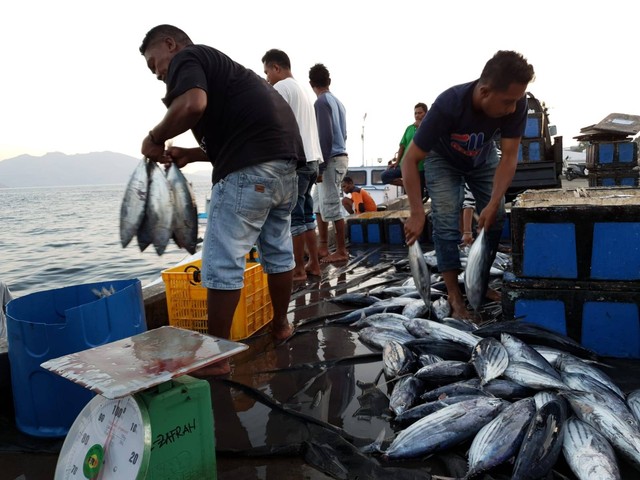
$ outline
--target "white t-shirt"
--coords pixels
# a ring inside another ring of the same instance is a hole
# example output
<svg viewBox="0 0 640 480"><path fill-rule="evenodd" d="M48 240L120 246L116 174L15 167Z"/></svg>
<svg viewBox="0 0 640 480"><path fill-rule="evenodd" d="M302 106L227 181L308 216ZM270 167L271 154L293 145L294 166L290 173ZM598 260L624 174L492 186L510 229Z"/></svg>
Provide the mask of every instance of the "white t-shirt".
<svg viewBox="0 0 640 480"><path fill-rule="evenodd" d="M293 77L289 77L277 82L273 87L278 91L291 107L297 121L302 139L307 162L312 161L322 162L322 153L320 145L314 106L309 94L305 91Z"/></svg>

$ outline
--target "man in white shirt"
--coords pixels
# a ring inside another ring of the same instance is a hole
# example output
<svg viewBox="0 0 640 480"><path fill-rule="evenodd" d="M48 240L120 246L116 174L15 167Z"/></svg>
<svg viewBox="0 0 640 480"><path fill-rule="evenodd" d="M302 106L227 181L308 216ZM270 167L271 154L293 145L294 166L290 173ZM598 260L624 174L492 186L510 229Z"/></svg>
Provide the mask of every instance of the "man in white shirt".
<svg viewBox="0 0 640 480"><path fill-rule="evenodd" d="M318 255L318 251L313 203L311 192L316 182L319 164L322 160L322 154L313 102L308 94L295 79L291 72L291 64L288 55L281 50L271 49L262 57L262 61L267 81L279 92L291 107L297 121L302 139L307 162L306 166L297 170L298 178L298 192L297 203L291 215L291 227L295 264L293 281L303 281L307 280L307 274L319 277L321 273ZM309 257L308 264L304 262L305 244Z"/></svg>

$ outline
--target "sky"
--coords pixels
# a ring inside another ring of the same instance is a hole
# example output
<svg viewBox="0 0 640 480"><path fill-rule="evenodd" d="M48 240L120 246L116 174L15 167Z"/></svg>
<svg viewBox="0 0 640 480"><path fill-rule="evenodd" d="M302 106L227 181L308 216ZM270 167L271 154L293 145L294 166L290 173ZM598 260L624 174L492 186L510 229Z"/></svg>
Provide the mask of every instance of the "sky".
<svg viewBox="0 0 640 480"><path fill-rule="evenodd" d="M308 69L315 63L325 63L332 77L331 90L346 106L350 166L372 165L392 159L406 126L413 122L413 106L420 101L430 105L447 87L477 79L486 61L498 50L514 50L522 53L535 68L536 78L528 90L547 105L551 124L556 125L565 147L578 143L573 139L583 127L597 123L611 113L640 114L637 59L637 33L640 3L619 0L571 2L540 0L536 2L485 0L376 2L352 0L310 2L302 0L245 0L241 2L140 0L100 2L68 0L24 0L5 3L3 10L2 49L0 136L0 161L24 154L39 156L56 151L70 155L107 150L138 157L143 137L163 118L165 85L151 74L138 50L145 33L157 24L170 23L186 31L194 42L213 46L264 78L261 58L270 47L285 50L291 59L293 75L308 88ZM190 132L175 139L175 146L196 146Z"/></svg>

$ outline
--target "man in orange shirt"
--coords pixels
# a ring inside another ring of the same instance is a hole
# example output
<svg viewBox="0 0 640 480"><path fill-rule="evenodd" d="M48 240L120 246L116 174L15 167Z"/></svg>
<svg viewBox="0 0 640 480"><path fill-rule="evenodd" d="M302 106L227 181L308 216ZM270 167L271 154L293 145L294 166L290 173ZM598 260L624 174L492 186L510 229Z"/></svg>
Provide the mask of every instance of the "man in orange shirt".
<svg viewBox="0 0 640 480"><path fill-rule="evenodd" d="M342 191L346 194L350 194L352 197L343 197L342 203L347 212L351 214L358 214L371 211L377 211L377 205L373 199L367 191L359 187L355 186L352 178L348 176L345 176L341 184Z"/></svg>

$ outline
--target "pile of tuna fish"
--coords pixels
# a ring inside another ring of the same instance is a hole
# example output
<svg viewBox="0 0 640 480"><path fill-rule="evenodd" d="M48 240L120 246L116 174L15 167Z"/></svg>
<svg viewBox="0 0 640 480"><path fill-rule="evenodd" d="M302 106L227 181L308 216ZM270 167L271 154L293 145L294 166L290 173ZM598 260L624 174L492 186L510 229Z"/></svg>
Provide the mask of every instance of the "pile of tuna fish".
<svg viewBox="0 0 640 480"><path fill-rule="evenodd" d="M172 162L166 171L155 162L143 159L135 169L127 185L121 206L120 225L120 239L124 249L136 235L140 250L144 251L152 243L158 255L162 255L171 239L180 247L192 254L196 252L198 229L198 220L196 200L190 184L179 169Z"/></svg>
<svg viewBox="0 0 640 480"><path fill-rule="evenodd" d="M466 447L467 470L464 479L481 478L486 474L496 474L501 478L524 479L545 478L562 459L578 479L620 479L622 465L640 470L640 390L625 394L605 372L608 367L600 363L594 353L568 337L522 320L485 322L481 327L472 321L450 318L444 291L433 288L438 282L437 275L416 274L415 260L411 260L413 277L399 287L381 287L362 294L350 293L332 300L359 307L331 322L357 328L359 340L374 350L382 352L384 375L390 387L389 402L390 422L395 434L393 438L381 438L366 450L378 452L384 460L420 459L456 448ZM430 284L429 295L424 292L426 282Z"/></svg>

